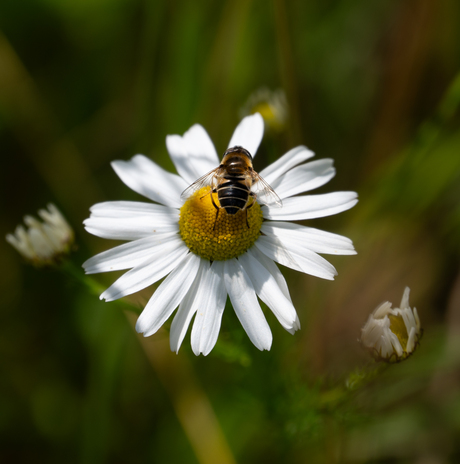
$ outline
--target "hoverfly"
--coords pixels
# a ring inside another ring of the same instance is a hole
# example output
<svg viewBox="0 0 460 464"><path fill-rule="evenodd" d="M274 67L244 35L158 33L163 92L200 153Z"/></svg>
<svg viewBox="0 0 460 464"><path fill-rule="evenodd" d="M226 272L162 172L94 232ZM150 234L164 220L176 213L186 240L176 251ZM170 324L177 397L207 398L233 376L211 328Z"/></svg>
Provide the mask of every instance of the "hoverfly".
<svg viewBox="0 0 460 464"><path fill-rule="evenodd" d="M211 194L211 201L216 210L216 214L214 228L215 229L220 209L225 209L228 214L236 214L239 210L246 211L246 224L249 229L247 217L247 209L251 208L256 200L260 203L267 205L282 207L282 201L275 192L261 176L253 169L252 156L247 150L240 146L235 146L226 150L224 154L220 165L194 182L182 193L181 198L185 200L198 190L206 186L211 186L211 191L207 194L217 193L220 206L216 205L213 197ZM251 197L255 200L249 204L249 197Z"/></svg>

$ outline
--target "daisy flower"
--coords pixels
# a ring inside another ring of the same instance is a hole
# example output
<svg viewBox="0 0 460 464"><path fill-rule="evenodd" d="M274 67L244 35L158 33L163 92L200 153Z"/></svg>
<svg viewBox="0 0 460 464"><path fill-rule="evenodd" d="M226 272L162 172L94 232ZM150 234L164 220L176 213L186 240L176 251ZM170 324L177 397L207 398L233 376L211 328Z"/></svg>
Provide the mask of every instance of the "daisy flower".
<svg viewBox="0 0 460 464"><path fill-rule="evenodd" d="M111 166L126 185L154 203L122 201L98 203L91 208L91 216L83 222L87 231L102 238L129 241L95 256L82 264L87 274L130 269L101 295L101 299L111 301L139 291L166 277L158 287L138 318L136 330L146 336L154 335L178 307L170 328L170 345L172 350L178 352L193 317L191 343L194 353L207 355L216 343L226 302L228 296L236 314L251 341L260 350L270 350L272 334L259 303L258 298L270 308L282 326L292 334L301 327L285 281L275 262L308 274L332 280L336 273L335 268L318 254L355 254L352 242L347 238L290 222L332 215L353 207L358 200L355 192L346 192L295 196L326 184L334 175L333 160L325 159L304 163L315 154L303 146L296 147L259 173L272 186L284 204L280 207L261 205L255 200L251 207L232 215L220 208L216 222L217 193L210 193L211 186L203 188L185 200L181 199L181 193L203 175L219 166L219 158L212 142L202 125L193 125L183 136L175 135L167 136L166 145L178 174L169 173L143 155L137 155L128 161L114 161ZM260 113L244 118L236 128L228 147L241 146L254 157L263 137L264 123Z"/></svg>

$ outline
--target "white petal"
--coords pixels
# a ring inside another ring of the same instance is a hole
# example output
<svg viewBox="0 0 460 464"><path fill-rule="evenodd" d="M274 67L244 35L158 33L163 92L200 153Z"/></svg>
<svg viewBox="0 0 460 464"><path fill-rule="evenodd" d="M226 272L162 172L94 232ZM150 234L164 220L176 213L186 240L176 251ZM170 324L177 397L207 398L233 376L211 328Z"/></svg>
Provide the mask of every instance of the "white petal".
<svg viewBox="0 0 460 464"><path fill-rule="evenodd" d="M136 192L154 201L168 206L179 207L183 204L180 199L181 192L187 187L187 183L181 177L166 171L155 163L143 155L137 155L128 161L115 161L111 163L113 168L122 181L129 187Z"/></svg>
<svg viewBox="0 0 460 464"><path fill-rule="evenodd" d="M120 218L90 217L84 221L85 229L92 234L103 238L121 240L134 240L139 239L157 234L171 233L179 231L179 211L176 209L176 218L170 215L146 215L121 219Z"/></svg>
<svg viewBox="0 0 460 464"><path fill-rule="evenodd" d="M260 350L269 350L272 342L272 335L267 322L258 302L253 286L247 274L235 258L225 261L224 274L225 285L233 307L238 318L253 344Z"/></svg>
<svg viewBox="0 0 460 464"><path fill-rule="evenodd" d="M298 315L297 315L295 323L293 329L294 332L289 331L291 332L289 333L294 333L296 331L301 329L300 319L299 319Z"/></svg>
<svg viewBox="0 0 460 464"><path fill-rule="evenodd" d="M274 261L282 264L287 267L289 267L300 272L304 272L302 268L288 251L277 237L273 236L268 237L262 236L254 244L257 249L268 258Z"/></svg>
<svg viewBox="0 0 460 464"><path fill-rule="evenodd" d="M382 333L385 326L389 326L390 321L387 316L382 319L375 319L371 314L367 320L365 325L361 330L361 339L364 345L371 348L375 347L380 338Z"/></svg>
<svg viewBox="0 0 460 464"><path fill-rule="evenodd" d="M171 243L176 243L182 240L176 233L168 233L166 234L159 234L147 237L127 243L123 244L101 253L89 259L83 264L86 274L90 274L102 272L107 272L132 268L144 262L155 255Z"/></svg>
<svg viewBox="0 0 460 464"><path fill-rule="evenodd" d="M346 237L316 229L303 226L295 223L285 222L267 221L262 224L261 231L268 236L276 236L283 242L292 240L297 246L301 246L318 253L345 255L349 255L356 254L351 240Z"/></svg>
<svg viewBox="0 0 460 464"><path fill-rule="evenodd" d="M395 348L397 352L400 351L402 355L402 349L399 342L392 333L388 330L384 330L381 335L376 344L375 347L378 353L385 359L389 359L395 350ZM398 351L398 344L400 349Z"/></svg>
<svg viewBox="0 0 460 464"><path fill-rule="evenodd" d="M394 349L396 352L398 357L401 357L403 354L403 350L400 342L397 336L394 334L388 329L388 330L385 334L387 338L387 339L391 340L391 344L393 345ZM391 355L392 350L390 350L389 355Z"/></svg>
<svg viewBox="0 0 460 464"><path fill-rule="evenodd" d="M143 333L145 337L150 336L158 330L169 317L185 296L189 290L197 274L201 260L196 254L189 253L176 267L167 278L163 281L147 304L137 321L136 326L137 332Z"/></svg>
<svg viewBox="0 0 460 464"><path fill-rule="evenodd" d="M292 302L288 287L285 279L281 272L277 266L274 261L269 258L255 247L252 247L248 252L256 257L265 267L275 279L279 287L287 299Z"/></svg>
<svg viewBox="0 0 460 464"><path fill-rule="evenodd" d="M19 239L15 235L11 234L7 234L6 237L6 241L10 244L22 255L27 258L32 259L33 257L33 250L31 250L28 240L24 241Z"/></svg>
<svg viewBox="0 0 460 464"><path fill-rule="evenodd" d="M178 135L173 135L167 136L166 141L167 148L173 162L178 172L189 185L206 173L215 168L219 165L219 160L214 146L209 136L205 130L201 125L196 124L189 129L182 137Z"/></svg>
<svg viewBox="0 0 460 464"><path fill-rule="evenodd" d="M415 343L417 338L416 328L414 327L412 327L409 332L406 347L406 352L409 354L413 352L415 347Z"/></svg>
<svg viewBox="0 0 460 464"><path fill-rule="evenodd" d="M210 266L209 261L201 259L199 268L196 277L189 290L181 302L172 322L170 329L170 347L172 351L178 352L188 329L191 319L197 310L197 306L195 303L198 292L202 289L202 284L204 272L208 270Z"/></svg>
<svg viewBox="0 0 460 464"><path fill-rule="evenodd" d="M51 224L60 228L64 228L69 227L64 217L54 204L50 203L47 206L48 210L42 209L38 211L39 216L47 223Z"/></svg>
<svg viewBox="0 0 460 464"><path fill-rule="evenodd" d="M224 271L224 261L214 261L211 267L207 269L203 276L200 292L197 296L196 303L197 310L191 334L191 342L193 351L197 356L201 353L206 356L214 347L217 340L220 329L222 317L224 310L227 297L227 293L223 277Z"/></svg>
<svg viewBox="0 0 460 464"><path fill-rule="evenodd" d="M91 217L97 217L116 218L118 219L142 216L154 215L162 217L170 217L177 221L179 216L179 210L176 208L169 207L152 203L127 201L109 201L107 202L97 203L90 208L91 213Z"/></svg>
<svg viewBox="0 0 460 464"><path fill-rule="evenodd" d="M356 192L334 192L330 193L317 195L308 195L284 199L282 208L274 208L267 206L262 206L263 217L266 219L281 220L300 220L324 217L342 212L351 208L358 202Z"/></svg>
<svg viewBox="0 0 460 464"><path fill-rule="evenodd" d="M410 288L406 286L404 291L400 305L400 309L409 308L410 308L409 303Z"/></svg>
<svg viewBox="0 0 460 464"><path fill-rule="evenodd" d="M274 277L270 273L257 259L255 255L249 249L248 252L240 256L238 260L248 275L259 298L270 308L284 328L288 330L293 329L297 315L295 309L290 300L287 299L279 287Z"/></svg>
<svg viewBox="0 0 460 464"><path fill-rule="evenodd" d="M313 152L304 146L299 146L292 149L276 161L262 170L259 174L271 185L281 176L286 172L295 166L314 156Z"/></svg>
<svg viewBox="0 0 460 464"><path fill-rule="evenodd" d="M228 148L236 146L241 146L247 150L254 157L263 137L264 129L264 122L262 117L258 112L256 114L243 118L235 130L229 143Z"/></svg>
<svg viewBox="0 0 460 464"><path fill-rule="evenodd" d="M179 213L178 209L150 203L122 201L97 203L90 208L91 214L90 218L84 221L85 226L88 231L93 234L104 238L126 240L133 240L149 236L155 233L170 232L178 231Z"/></svg>
<svg viewBox="0 0 460 464"><path fill-rule="evenodd" d="M184 242L175 242L158 250L155 255L150 257L143 262L127 272L116 281L106 291L101 294L100 298L107 301L111 301L136 292L141 290L151 285L162 278L178 265L178 264L189 251Z"/></svg>
<svg viewBox="0 0 460 464"><path fill-rule="evenodd" d="M43 234L48 240L51 244L53 249L56 254L61 251L62 244L65 240L66 236L64 235L54 226L44 223L42 227Z"/></svg>
<svg viewBox="0 0 460 464"><path fill-rule="evenodd" d="M420 331L421 327L420 319L419 318L418 313L415 307L413 308L414 316L416 323L417 331Z"/></svg>
<svg viewBox="0 0 460 464"><path fill-rule="evenodd" d="M284 175L274 181L271 186L282 199L315 189L327 183L335 174L335 170L332 166L334 160L328 159L321 159L293 168Z"/></svg>
<svg viewBox="0 0 460 464"><path fill-rule="evenodd" d="M32 227L29 231L29 238L32 248L36 254L40 258L48 258L52 256L55 252L52 244L43 233L42 231Z"/></svg>
<svg viewBox="0 0 460 464"><path fill-rule="evenodd" d="M291 246L289 242L280 242L276 237L270 236L262 236L255 242L255 246L263 253L271 259L293 269L315 276L329 280L333 280L337 273L334 267L323 258L310 250L302 249L297 249L294 244Z"/></svg>
<svg viewBox="0 0 460 464"><path fill-rule="evenodd" d="M371 322L372 318L379 319L385 319L385 317L389 314L394 314L393 310L391 308L392 304L388 301L381 303L373 312L373 314L368 318ZM389 320L387 317L386 320L388 320L388 328L389 326Z"/></svg>
<svg viewBox="0 0 460 464"><path fill-rule="evenodd" d="M406 308L403 310L398 311L400 315L403 319L407 332L409 334L412 328L416 329L417 327L417 323L415 318L414 313L410 308Z"/></svg>

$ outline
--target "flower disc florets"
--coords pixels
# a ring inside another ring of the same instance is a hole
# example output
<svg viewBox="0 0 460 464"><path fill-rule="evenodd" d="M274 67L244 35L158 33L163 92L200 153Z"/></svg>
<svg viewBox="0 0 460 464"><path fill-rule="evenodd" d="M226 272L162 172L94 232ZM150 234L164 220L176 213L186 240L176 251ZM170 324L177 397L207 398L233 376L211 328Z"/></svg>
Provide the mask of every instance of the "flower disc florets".
<svg viewBox="0 0 460 464"><path fill-rule="evenodd" d="M235 258L246 252L254 243L260 235L260 229L263 221L262 212L257 202L251 205L252 196L249 200L249 207L234 214L228 214L224 208L216 209L211 199L212 194L215 205L219 206L219 201L216 193L210 193L210 187L204 187L196 192L185 202L180 211L179 225L181 237L191 251L203 258L212 261L221 261ZM219 212L216 222L216 211Z"/></svg>

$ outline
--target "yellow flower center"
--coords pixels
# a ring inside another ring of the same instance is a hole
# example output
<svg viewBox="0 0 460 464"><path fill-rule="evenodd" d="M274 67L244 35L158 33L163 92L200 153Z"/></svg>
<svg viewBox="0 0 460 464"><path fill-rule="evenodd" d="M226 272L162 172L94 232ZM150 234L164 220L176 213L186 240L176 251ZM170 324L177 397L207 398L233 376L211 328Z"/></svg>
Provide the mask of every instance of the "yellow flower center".
<svg viewBox="0 0 460 464"><path fill-rule="evenodd" d="M258 104L253 108L252 113L257 113L257 112L261 114L264 120L271 121L276 119L275 114L274 108L267 102L263 102Z"/></svg>
<svg viewBox="0 0 460 464"><path fill-rule="evenodd" d="M390 330L395 334L399 341L404 352L406 352L407 345L408 339L408 334L407 329L402 316L396 316L391 314L389 315L390 325Z"/></svg>
<svg viewBox="0 0 460 464"><path fill-rule="evenodd" d="M180 211L179 225L181 237L192 252L211 261L216 261L232 259L244 253L252 246L259 236L263 218L259 204L249 197L249 204L247 208L239 211L235 214L228 214L226 210L220 207L217 193L210 193L210 187L204 187L196 192L185 202ZM215 204L220 208L217 210L211 201L211 194Z"/></svg>
<svg viewBox="0 0 460 464"><path fill-rule="evenodd" d="M254 106L252 110L252 114L256 113L260 113L265 121L271 129L277 131L281 131L283 128L283 121L278 117L276 109L273 105L268 102L262 102Z"/></svg>

